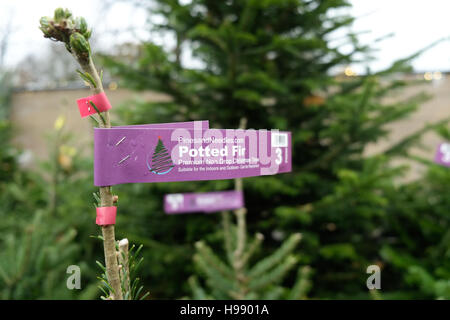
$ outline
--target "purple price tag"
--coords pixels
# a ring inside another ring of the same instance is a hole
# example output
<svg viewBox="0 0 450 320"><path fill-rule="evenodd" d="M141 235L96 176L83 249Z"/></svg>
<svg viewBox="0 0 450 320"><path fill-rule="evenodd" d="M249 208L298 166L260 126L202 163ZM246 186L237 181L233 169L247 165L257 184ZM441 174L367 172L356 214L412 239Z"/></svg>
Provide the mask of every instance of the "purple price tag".
<svg viewBox="0 0 450 320"><path fill-rule="evenodd" d="M442 165L446 166L450 166L450 143L441 143L438 148L435 155L435 162Z"/></svg>
<svg viewBox="0 0 450 320"><path fill-rule="evenodd" d="M95 128L94 135L94 185L99 186L107 186L128 183L141 183L227 179L265 175L270 175L291 171L291 133L287 132L247 129L215 129L203 128L203 122L195 122L192 128L149 128L145 126L133 126L122 128Z"/></svg>
<svg viewBox="0 0 450 320"><path fill-rule="evenodd" d="M175 194L169 194L164 196L164 209L167 214L187 213L194 212L201 212L208 213L226 210L230 210L242 208L244 206L243 193L238 191L221 191L219 192L193 193Z"/></svg>

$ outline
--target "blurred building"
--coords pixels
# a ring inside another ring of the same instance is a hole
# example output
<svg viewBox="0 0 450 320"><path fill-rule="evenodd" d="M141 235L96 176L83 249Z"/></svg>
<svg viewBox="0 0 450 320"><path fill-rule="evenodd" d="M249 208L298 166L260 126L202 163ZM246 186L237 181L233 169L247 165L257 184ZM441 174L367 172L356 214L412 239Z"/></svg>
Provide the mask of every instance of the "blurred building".
<svg viewBox="0 0 450 320"><path fill-rule="evenodd" d="M381 154L393 144L418 131L429 124L435 123L446 118L450 117L450 73L432 72L406 75L406 80L426 80L403 89L399 95L388 99L389 100L406 99L423 92L432 97L429 100L421 104L416 112L412 113L410 117L386 126L390 133L387 138L376 143L368 146L365 151L365 155ZM410 154L433 161L438 144L443 140L433 131L431 130L423 135L421 146L412 149ZM415 161L407 161L398 159L395 164L408 164L411 168L404 180L412 180L422 175L426 167Z"/></svg>
<svg viewBox="0 0 450 320"><path fill-rule="evenodd" d="M48 88L19 89L15 90L12 97L11 120L14 129L13 142L17 147L24 149L21 164L25 167L35 168L37 163L48 156L48 134L55 131L54 126L56 119L62 115L65 119L65 132L71 132L74 137L73 144L80 151L85 154L91 153L93 137L92 122L89 117L81 119L76 102L77 99L91 95L89 88L80 86L80 81L70 83L64 83L64 86ZM112 105L119 106L131 100L138 99L142 101L163 101L169 99L165 95L148 91L149 92L138 93L118 87L117 82L111 81L105 85L105 91Z"/></svg>

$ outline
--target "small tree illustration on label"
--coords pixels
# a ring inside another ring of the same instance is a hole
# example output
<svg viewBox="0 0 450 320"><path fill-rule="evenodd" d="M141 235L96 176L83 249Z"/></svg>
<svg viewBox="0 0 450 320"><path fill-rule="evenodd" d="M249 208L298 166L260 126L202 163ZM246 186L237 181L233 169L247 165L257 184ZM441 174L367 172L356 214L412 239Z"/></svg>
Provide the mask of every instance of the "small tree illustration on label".
<svg viewBox="0 0 450 320"><path fill-rule="evenodd" d="M162 141L160 136L158 136L158 141L151 159L151 167L147 159L147 165L150 171L156 174L162 175L168 173L173 169L174 165L172 161L171 157L167 149L164 145Z"/></svg>

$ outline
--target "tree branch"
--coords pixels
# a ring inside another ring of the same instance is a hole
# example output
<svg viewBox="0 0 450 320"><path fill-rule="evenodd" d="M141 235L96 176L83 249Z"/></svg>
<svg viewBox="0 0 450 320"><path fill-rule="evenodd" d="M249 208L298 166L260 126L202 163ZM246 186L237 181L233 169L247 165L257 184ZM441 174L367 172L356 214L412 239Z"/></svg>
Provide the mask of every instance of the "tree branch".
<svg viewBox="0 0 450 320"><path fill-rule="evenodd" d="M54 17L42 17L40 20L40 29L43 33L45 37L55 41L59 41L64 43L66 48L72 55L79 64L84 72L94 80L88 83L95 95L104 92L101 79L93 62L90 45L88 41L91 35L91 31L83 17L74 18L68 9L57 8L54 13ZM112 299L122 300L123 298L117 258L116 253L116 246L114 225L102 226L106 270L106 274L110 285L114 292L109 294ZM110 186L100 187L100 206L113 206L114 200ZM105 122L99 125L106 128L111 128L109 112L105 110L104 115Z"/></svg>

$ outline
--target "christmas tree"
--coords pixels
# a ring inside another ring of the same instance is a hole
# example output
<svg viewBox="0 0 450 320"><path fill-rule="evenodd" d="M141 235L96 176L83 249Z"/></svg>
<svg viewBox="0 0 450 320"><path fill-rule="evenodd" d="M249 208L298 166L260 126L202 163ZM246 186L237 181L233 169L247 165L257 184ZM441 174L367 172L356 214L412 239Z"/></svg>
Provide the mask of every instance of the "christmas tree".
<svg viewBox="0 0 450 320"><path fill-rule="evenodd" d="M57 42L62 42L67 50L77 62L83 71L77 70L80 78L86 82L94 94L104 94L103 83L103 72L98 72L93 60L92 51L89 40L92 33L83 17L74 17L69 9L56 8L53 16L45 16L40 19L40 29L45 37ZM132 266L127 263L133 259L128 248L128 239L123 239L118 243L115 239L115 223L111 224L100 224L103 236L97 236L102 240L104 248L105 265L99 264L104 273L101 280L106 289L102 288L105 294L104 299L120 300L134 298L138 298L142 287L136 292L137 278L130 287L130 275ZM112 186L101 186L99 191L93 194L96 208L103 207L116 207L118 196L112 194ZM90 105L96 110L97 114L89 116L100 128L111 128L111 122L108 110L101 112L91 100ZM55 194L58 182L55 175L53 188ZM63 121L57 121L54 126L59 128L63 126ZM52 201L52 211L56 211L56 201ZM66 170L70 167L69 162L63 161Z"/></svg>
<svg viewBox="0 0 450 320"><path fill-rule="evenodd" d="M151 167L148 165L149 170L157 174L165 174L171 171L174 166L170 155L163 143L160 136L158 136L158 141L151 159Z"/></svg>
<svg viewBox="0 0 450 320"><path fill-rule="evenodd" d="M425 132L448 122L428 126L371 157L364 156L366 146L388 136L387 126L410 115L427 97L419 91L405 100L395 97L398 91L412 84L393 75L411 71L410 62L418 53L394 63L385 70L374 72L368 68L361 76L336 75L336 70L343 70L353 63L370 59L370 48L360 44L357 34L346 32L355 18L341 13L350 4L343 0L287 1L223 1L193 0L189 2L158 0L151 13L165 18L160 25L153 26L156 31L173 36L176 42L173 51L149 41L141 46L139 61L118 61L113 57L104 57L109 70L121 77L124 86L139 90L154 90L168 94L172 100L153 102L136 102L134 112L122 111L121 116L128 124L208 119L211 127L234 128L242 117L248 118L248 127L287 130L293 131L293 170L291 174L244 179L247 216L245 231L262 233L266 239L259 253L252 256L255 263L275 252L293 234L302 231L302 246L292 250L300 265L310 265L314 274L311 295L315 297L370 297L365 285L367 266L373 264L390 264L382 273L389 282L389 290L401 297L429 297L429 293L419 290L393 266L404 266L406 258L396 259L389 249L396 243L398 257L415 256L433 244L432 238L443 237L443 229L436 229L421 241L409 235L410 229L423 234L423 205L429 192L422 187L412 185L399 187L393 181L405 173L406 168L391 166L391 159L409 156L409 149ZM157 220L152 226L144 227L129 221L129 230L140 230L141 236L159 240L150 254L160 261L171 261L170 266L162 262L159 268L153 263L148 275L153 280L164 274L174 282L161 281L159 295L172 297L180 293L176 284L187 279L195 267L190 263L192 251L197 258L202 255L204 247L191 248L196 241L205 242L226 261L220 250L225 234L216 217L165 217L156 199L151 208L147 204L139 206L139 217ZM232 187L231 180L180 184L142 186L133 190L133 199L152 194L157 198L168 192L223 190ZM440 278L443 270L436 271L439 259L430 254L421 269ZM200 67L192 67L183 62L182 56L193 55ZM282 284L292 288L296 282L292 269ZM442 206L432 214L431 221L449 220L443 217ZM275 265L281 266L286 261L277 255ZM408 226L403 223L405 216L410 216ZM409 201L415 199L413 208Z"/></svg>
<svg viewBox="0 0 450 320"><path fill-rule="evenodd" d="M257 233L252 241L247 241L246 217L247 209L243 207L233 211L237 221L236 225L230 222L230 212L222 212L223 244L226 259L223 259L201 240L196 243L196 253L193 260L201 274L205 279L208 291L201 285L195 276L190 277L189 282L194 299L278 299L282 298L293 299L304 299L310 288L310 267L303 267L299 269L295 283L292 288L286 288L282 286L283 281L290 271L297 266L299 259L293 252L301 239L301 234L297 233L293 234L274 252L258 261L254 266L249 265L251 260L262 244L264 237L261 233ZM235 191L243 191L243 179L235 179ZM244 119L240 124L243 130Z"/></svg>

